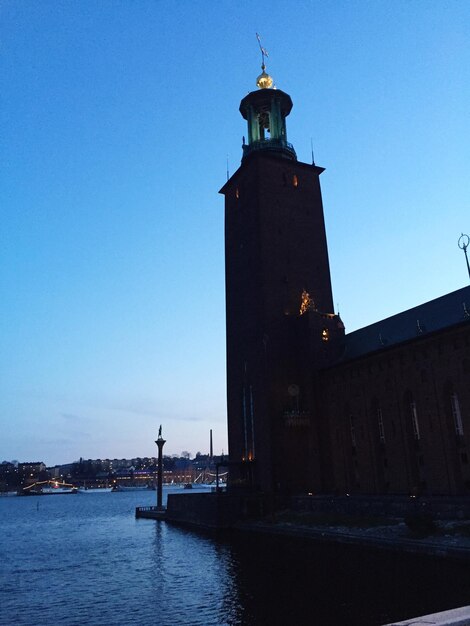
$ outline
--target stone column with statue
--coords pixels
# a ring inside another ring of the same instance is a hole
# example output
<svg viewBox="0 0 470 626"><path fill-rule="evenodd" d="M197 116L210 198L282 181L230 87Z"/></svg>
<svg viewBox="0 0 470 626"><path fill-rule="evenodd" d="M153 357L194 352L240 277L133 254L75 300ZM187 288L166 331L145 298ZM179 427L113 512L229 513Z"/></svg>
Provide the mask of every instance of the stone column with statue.
<svg viewBox="0 0 470 626"><path fill-rule="evenodd" d="M160 425L157 439L155 442L158 448L158 466L157 489L157 509L163 509L162 500L163 471L163 447L166 442L162 436L162 426Z"/></svg>

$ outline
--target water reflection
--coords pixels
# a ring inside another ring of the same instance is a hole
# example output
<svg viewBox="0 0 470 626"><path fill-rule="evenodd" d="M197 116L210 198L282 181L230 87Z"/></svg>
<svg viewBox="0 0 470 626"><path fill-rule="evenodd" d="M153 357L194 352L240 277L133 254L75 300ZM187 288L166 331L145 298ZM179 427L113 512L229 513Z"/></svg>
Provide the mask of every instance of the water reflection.
<svg viewBox="0 0 470 626"><path fill-rule="evenodd" d="M153 545L154 551L153 558L155 565L152 587L155 609L162 623L193 624L207 625L212 624L239 624L243 623L239 618L239 609L240 605L235 582L234 564L229 543L216 541L209 535L190 531L161 523L156 523Z"/></svg>
<svg viewBox="0 0 470 626"><path fill-rule="evenodd" d="M226 620L222 623L252 626L259 624L284 624L334 626L346 624L350 626L375 626L396 620L463 605L469 602L468 575L468 564L449 562L411 555L390 554L379 551L365 551L359 547L334 545L322 546L284 538L242 536L230 542L230 569L238 607L237 621Z"/></svg>
<svg viewBox="0 0 470 626"><path fill-rule="evenodd" d="M242 535L234 537L208 535L149 520L134 520L134 506L153 503L154 494L132 493L93 494L63 498L42 498L38 510L33 498L7 498L0 502L0 626L80 626L144 626L191 625L211 626L308 625L329 626L376 626L391 621L466 604L470 601L468 586L468 566L464 564L360 550L352 547L320 546L283 538Z"/></svg>
<svg viewBox="0 0 470 626"><path fill-rule="evenodd" d="M391 621L462 605L468 602L468 567L463 563L439 561L430 558L370 551L351 546L320 546L283 538L243 536L216 539L201 533L158 524L156 530L156 562L161 564L162 574L155 586L157 597L174 598L166 604L169 610L180 597L180 609L170 614L180 623L190 619L192 624L226 624L232 626L248 626L284 624L330 626L377 626Z"/></svg>

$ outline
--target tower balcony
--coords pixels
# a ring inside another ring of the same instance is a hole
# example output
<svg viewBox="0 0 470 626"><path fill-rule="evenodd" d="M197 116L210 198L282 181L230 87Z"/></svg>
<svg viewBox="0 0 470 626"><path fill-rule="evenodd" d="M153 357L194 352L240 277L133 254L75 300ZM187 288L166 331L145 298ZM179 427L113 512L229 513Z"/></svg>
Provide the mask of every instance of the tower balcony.
<svg viewBox="0 0 470 626"><path fill-rule="evenodd" d="M292 144L282 139L265 139L252 142L252 143L243 145L243 153L242 162L250 153L257 151L268 151L279 154L282 158L286 158L292 160L297 160L296 152Z"/></svg>

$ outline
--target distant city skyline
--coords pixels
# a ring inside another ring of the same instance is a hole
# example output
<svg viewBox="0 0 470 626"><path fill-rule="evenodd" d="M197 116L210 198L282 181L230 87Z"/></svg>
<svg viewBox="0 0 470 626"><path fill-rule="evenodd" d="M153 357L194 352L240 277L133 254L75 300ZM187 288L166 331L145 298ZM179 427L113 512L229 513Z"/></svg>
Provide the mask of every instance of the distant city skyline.
<svg viewBox="0 0 470 626"><path fill-rule="evenodd" d="M169 2L27 3L5 0L0 8L2 48L2 131L0 294L3 303L0 322L0 459L42 460L48 465L71 463L81 458L130 458L156 455L155 439L161 423L168 455L209 450L209 429L213 430L215 455L227 450L225 380L224 234L222 184L239 166L246 126L238 110L240 100L254 87L261 65L256 31L269 53L267 67L277 86L291 95L294 106L288 121L288 137L301 161L310 162L312 140L316 163L326 169L321 178L334 298L348 332L469 284L465 260L456 243L462 232L470 234L469 186L470 4L427 1L310 3L272 1L267 22L264 5L218 1L202 14L201 5Z"/></svg>
<svg viewBox="0 0 470 626"><path fill-rule="evenodd" d="M82 456L72 461L62 462L59 461L51 465L45 464L47 467L58 466L64 466L80 462L81 461L108 461L112 462L117 461L122 461L131 462L137 459L152 459L156 460L159 457L157 452L156 454L131 457L100 457L96 458L84 457ZM179 454L163 454L164 457L177 458L185 458L193 460L199 456L204 457L208 457L210 453L204 453L198 450L195 454L194 452L182 450ZM8 459L0 459L0 464L5 463L16 464L43 463L42 459L31 458L25 459L10 458ZM214 455L217 456L224 456L223 452L222 455Z"/></svg>

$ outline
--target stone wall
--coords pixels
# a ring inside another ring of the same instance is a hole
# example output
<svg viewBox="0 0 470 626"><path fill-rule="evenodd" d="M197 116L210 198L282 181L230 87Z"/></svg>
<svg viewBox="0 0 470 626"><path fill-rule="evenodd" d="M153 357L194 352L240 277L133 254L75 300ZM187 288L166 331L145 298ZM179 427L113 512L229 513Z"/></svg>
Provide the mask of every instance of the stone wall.
<svg viewBox="0 0 470 626"><path fill-rule="evenodd" d="M294 510L323 513L328 513L364 516L391 517L403 517L408 514L425 512L431 515L435 520L456 519L470 519L470 497L451 497L439 496L418 498L401 496L298 496L292 500Z"/></svg>
<svg viewBox="0 0 470 626"><path fill-rule="evenodd" d="M209 529L222 529L231 527L235 522L250 519L254 519L267 514L269 510L269 502L260 495L246 494L248 495L220 493L204 493L170 494L168 498L166 517L168 521L196 526Z"/></svg>

